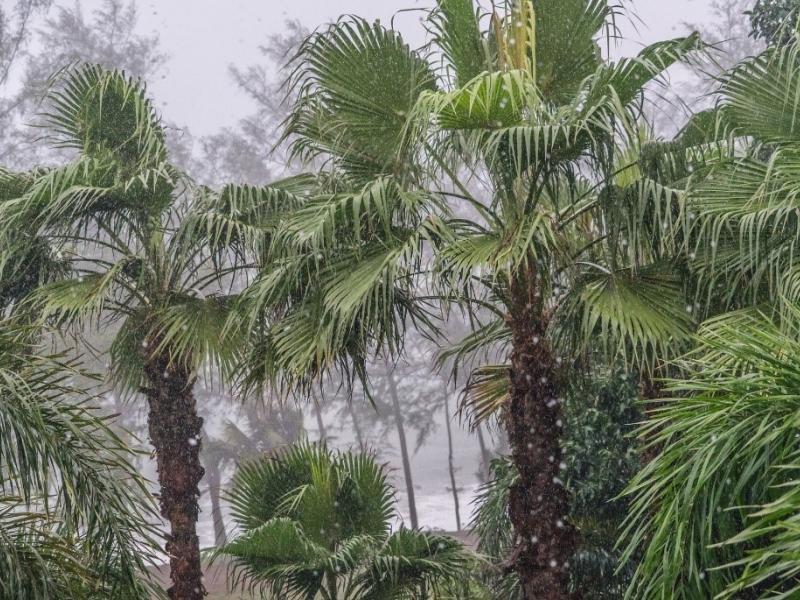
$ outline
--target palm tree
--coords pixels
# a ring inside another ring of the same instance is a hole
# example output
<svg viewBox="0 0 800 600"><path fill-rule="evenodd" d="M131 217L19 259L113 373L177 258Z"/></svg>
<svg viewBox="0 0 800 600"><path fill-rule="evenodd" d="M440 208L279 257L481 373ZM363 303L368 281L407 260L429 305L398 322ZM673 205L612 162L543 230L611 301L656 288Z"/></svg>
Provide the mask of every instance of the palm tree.
<svg viewBox="0 0 800 600"><path fill-rule="evenodd" d="M796 392L794 354L800 288L797 284L798 198L797 176L798 137L796 115L800 114L800 87L796 75L800 59L800 43L796 37L734 67L722 80L715 132L721 141L706 168L695 174L686 199L689 263L697 280L698 300L732 311L702 323L697 350L681 363L687 374L687 381L674 381L669 388L674 397L655 413L655 419L641 431L652 446L663 448L630 488L635 504L628 523L628 555L643 552L629 595L636 598L753 597L794 597L798 563L784 552L793 545L791 515L796 512L795 498L788 488L795 486L797 460L794 418Z"/></svg>
<svg viewBox="0 0 800 600"><path fill-rule="evenodd" d="M239 349L223 329L232 305L229 282L238 266L227 260L244 238L240 228L225 227L225 219L234 213L265 220L270 209L280 205L282 191L229 186L218 193L197 189L169 163L161 124L141 84L120 72L110 72L95 66L75 66L61 73L48 96L46 117L53 144L74 150L74 159L66 165L23 173L3 172L4 196L0 205L3 261L19 255L19 245L31 243L17 232L29 231L67 266L61 277L34 290L24 304L29 312L80 335L86 330L110 328L116 331L108 351L112 379L122 392L143 394L147 398L149 435L157 458L160 513L171 525L165 548L170 560L172 583L170 598L201 599L204 594L197 532L199 483L204 473L199 459L202 421L197 414L193 386L200 367L210 361L224 377L233 372Z"/></svg>
<svg viewBox="0 0 800 600"><path fill-rule="evenodd" d="M142 479L131 464L132 452L112 429L113 422L92 407L93 400L73 380L85 380L85 375L63 357L41 355L36 341L41 332L4 319L0 324L0 597L34 600L50 598L74 599L111 597L146 600L158 592L146 569L157 561L158 543L157 532L149 522L156 514L155 507Z"/></svg>
<svg viewBox="0 0 800 600"><path fill-rule="evenodd" d="M436 51L411 51L396 31L355 18L342 20L310 37L299 51L293 83L298 99L286 124L296 157L326 161L330 172L320 193L282 225L282 267L269 269L248 292L256 299L281 297L304 298L271 333L269 366L290 379L302 379L339 365L347 375L364 376L364 355L378 348L392 358L402 352L402 335L409 322L431 328L429 296L420 293L431 250L434 254L437 294L468 308L488 307L494 320L475 335L491 332L510 343L510 368L495 369L494 381L509 391L505 422L519 476L510 495L510 512L518 540L508 561L521 576L525 598L567 598L568 563L576 547L577 533L567 520L567 495L559 479L559 410L568 350L584 351L591 339L601 339L599 346L647 365L687 340L692 318L686 313L681 280L661 258L660 237L637 236L643 225L658 228L651 218L667 194L642 174L633 194L621 195L614 181L639 172L634 162L615 169L620 138L635 144L642 87L699 46L697 36L656 44L635 57L611 64L604 63L596 40L618 15L604 0L510 0L502 13L482 14L470 0L441 0L428 18Z"/></svg>
<svg viewBox="0 0 800 600"><path fill-rule="evenodd" d="M394 512L394 494L387 482L385 470L368 454L329 451L324 444L303 443L240 466L229 492L234 518L243 533L219 551L232 559L236 582L279 598L296 599L318 597L328 600L351 600L389 598L437 598L449 590L464 589L472 559L470 554L453 538L405 529L390 533L390 525Z"/></svg>

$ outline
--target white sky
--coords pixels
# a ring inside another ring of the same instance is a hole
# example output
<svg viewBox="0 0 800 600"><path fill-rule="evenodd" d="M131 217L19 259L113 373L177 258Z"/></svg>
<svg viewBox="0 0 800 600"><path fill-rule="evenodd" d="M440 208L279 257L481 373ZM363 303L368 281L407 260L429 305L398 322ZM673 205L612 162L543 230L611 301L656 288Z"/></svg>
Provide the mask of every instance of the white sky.
<svg viewBox="0 0 800 600"><path fill-rule="evenodd" d="M139 27L142 32L159 32L164 51L169 55L166 78L151 83L150 90L168 121L186 125L195 134L211 133L226 125L232 125L252 111L252 104L233 84L228 74L228 65L235 64L243 67L259 62L258 45L265 42L269 35L282 32L286 20L297 19L311 29L347 13L357 14L371 20L377 18L387 23L398 10L431 6L431 0L138 0ZM702 22L708 19L710 0L625 0L638 17L633 24L629 18L620 25L627 40L619 50L625 54L635 53L642 44L683 34L682 22ZM399 15L395 23L411 46L422 44L423 34L418 15L412 12ZM99 0L83 0L87 13L99 4ZM73 0L58 0L61 5L71 4Z"/></svg>

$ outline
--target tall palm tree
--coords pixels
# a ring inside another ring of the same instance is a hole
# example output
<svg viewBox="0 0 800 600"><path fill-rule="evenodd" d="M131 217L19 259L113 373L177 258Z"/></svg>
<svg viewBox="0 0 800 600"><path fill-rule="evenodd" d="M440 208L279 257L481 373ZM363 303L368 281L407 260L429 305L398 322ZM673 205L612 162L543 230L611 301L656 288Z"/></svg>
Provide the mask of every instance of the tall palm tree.
<svg viewBox="0 0 800 600"><path fill-rule="evenodd" d="M668 264L661 264L658 244L636 233L643 224L653 227L652 210L635 212L639 206L664 206L662 190L643 176L632 197L619 195L614 185L618 141L635 138L643 87L676 61L700 47L696 36L657 44L615 64L603 62L597 39L613 26L616 12L605 0L517 0L504 3L501 12L484 13L470 0L441 0L428 19L434 43L417 52L408 48L397 31L355 18L344 19L311 36L299 50L293 82L298 99L286 124L296 157L326 161L330 172L322 192L284 222L279 234L283 255L248 292L254 300L278 297L304 298L271 332L269 367L293 379L323 372L337 363L346 374L363 375L363 355L380 347L391 357L402 352L402 333L409 323L431 326L421 275L434 252L437 294L471 308L489 306L495 320L486 329L509 341L511 368L496 371L510 392L505 422L519 476L510 495L510 512L518 539L508 563L520 574L525 598L567 598L568 563L576 547L577 533L567 520L567 496L559 478L559 404L568 349L583 350L596 333L610 352L652 365L655 356L685 340L692 320L686 313L682 286Z"/></svg>
<svg viewBox="0 0 800 600"><path fill-rule="evenodd" d="M110 72L95 66L74 66L60 74L46 100L46 118L52 144L73 150L75 158L65 165L22 173L4 172L0 236L4 265L19 254L19 245L32 243L20 231L32 232L36 243L43 243L66 267L61 277L34 290L24 304L31 313L77 334L106 327L116 331L108 352L112 379L121 391L145 395L149 407L148 426L157 461L161 516L171 524L165 548L170 560L172 583L170 598L197 599L204 596L196 522L198 514L198 485L204 473L199 459L202 421L197 414L193 387L199 368L210 361L225 377L233 371L239 349L223 331L232 304L230 279L238 266L227 260L242 236L220 224L233 213L254 217L252 206L258 200L260 219L281 202L281 191L228 186L219 193L194 188L169 162L162 127L142 84L119 72ZM250 213L242 206L249 201Z"/></svg>
<svg viewBox="0 0 800 600"><path fill-rule="evenodd" d="M406 529L390 533L394 496L385 471L371 455L331 452L322 444L303 443L241 465L235 477L229 494L235 520L242 530L240 536L221 548L220 553L232 558L237 579L251 588L271 593L275 597L297 600L316 597L326 600L352 600L388 598L440 598L448 590L466 590L472 556L455 539Z"/></svg>
<svg viewBox="0 0 800 600"><path fill-rule="evenodd" d="M159 543L156 529L149 523L157 512L142 479L132 465L132 452L112 429L113 422L99 414L91 398L74 382L86 376L63 357L38 354L39 331L4 319L0 324L0 597L34 600L50 598L70 599L111 597L146 600L157 591L146 569L156 561Z"/></svg>

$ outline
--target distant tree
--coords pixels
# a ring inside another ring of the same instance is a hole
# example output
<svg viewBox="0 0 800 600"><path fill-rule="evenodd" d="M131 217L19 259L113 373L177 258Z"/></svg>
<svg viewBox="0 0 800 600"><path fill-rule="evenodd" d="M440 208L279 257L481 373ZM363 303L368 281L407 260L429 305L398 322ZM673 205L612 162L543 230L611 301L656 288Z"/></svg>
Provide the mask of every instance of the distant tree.
<svg viewBox="0 0 800 600"><path fill-rule="evenodd" d="M52 0L17 0L0 7L0 87L6 84L12 69L20 56L24 52L26 44L30 38L31 21L36 14L49 8L52 4ZM9 107L3 107L4 113Z"/></svg>
<svg viewBox="0 0 800 600"><path fill-rule="evenodd" d="M290 103L281 85L288 74L285 68L289 60L308 33L298 21L288 21L284 33L270 36L265 44L258 46L263 62L248 66L230 65L230 74L236 86L254 102L257 110L240 121L238 125L199 139L192 159L201 167L192 170L201 175L200 182L211 185L227 182L263 185L274 178L275 174L292 172L283 152L275 148L280 138L280 125L288 115Z"/></svg>
<svg viewBox="0 0 800 600"><path fill-rule="evenodd" d="M683 23L685 30L699 32L703 40L711 46L709 55L700 59L701 71L707 78L722 73L742 60L757 53L763 45L750 36L750 27L744 17L754 0L713 0L709 3L710 17L702 22L689 21ZM704 88L698 87L697 92L706 92L710 89L707 80Z"/></svg>
<svg viewBox="0 0 800 600"><path fill-rule="evenodd" d="M206 473L210 506L216 546L221 546L228 539L222 512L222 490L227 484L228 476L236 465L299 441L303 434L303 421L301 411L293 406L266 401L250 400L236 408L236 417L222 421L221 429L213 434L203 433L204 442L201 457ZM205 380L199 380L195 387L198 400L208 414L230 410L234 400L226 394L224 390L212 389Z"/></svg>
<svg viewBox="0 0 800 600"><path fill-rule="evenodd" d="M418 528L419 522L411 458L436 429L436 416L442 409L441 378L431 370L432 349L418 336L410 335L405 360L393 366L379 359L370 365L370 400L360 402L359 420L363 427L369 431L372 438L378 441L378 451L382 453L391 445L386 441L396 436L405 488L411 527ZM416 435L412 444L408 441L412 434Z"/></svg>
<svg viewBox="0 0 800 600"><path fill-rule="evenodd" d="M768 44L785 44L791 40L797 19L800 15L800 0L756 0L755 5L748 13L750 18L751 32L752 37Z"/></svg>
<svg viewBox="0 0 800 600"><path fill-rule="evenodd" d="M328 451L324 445L302 444L240 466L229 493L235 521L243 533L220 550L220 554L232 558L235 581L255 591L290 600L318 597L324 600L364 600L380 598L469 598L453 590L467 590L472 558L459 542L449 537L402 528L390 534L394 498L384 470L371 455Z"/></svg>
<svg viewBox="0 0 800 600"><path fill-rule="evenodd" d="M20 83L5 101L5 109L0 110L0 122L5 132L0 144L0 164L17 168L27 168L44 161L63 160L70 152L35 143L41 133L25 125L35 121L38 107L46 93L52 76L60 70L77 62L98 64L110 69L122 69L132 76L151 81L159 74L166 61L166 55L161 52L157 34L144 35L137 32L137 10L135 1L117 0L103 0L102 5L87 17L79 0L71 7L56 6L34 35L37 52L27 53L22 61L18 60ZM33 4L47 4L40 1Z"/></svg>
<svg viewBox="0 0 800 600"><path fill-rule="evenodd" d="M713 0L707 5L711 16L701 22L691 21L682 22L686 32L697 31L709 46L706 53L697 57L692 69L679 77L674 77L670 86L659 88L657 96L648 111L654 124L655 132L660 136L672 136L684 126L693 114L709 108L714 101L708 93L717 86L717 78L740 61L763 50L763 43L751 36L751 28L746 17L748 9L752 6L753 0Z"/></svg>
<svg viewBox="0 0 800 600"><path fill-rule="evenodd" d="M387 362L384 372L386 387L391 404L391 412L398 437L408 502L410 522L413 529L417 529L419 526L413 477L406 433L405 418L399 394L398 383L394 369Z"/></svg>
<svg viewBox="0 0 800 600"><path fill-rule="evenodd" d="M454 453L452 429L452 425L451 421L453 417L450 411L449 394L449 389L445 386L443 391L444 403L444 413L446 428L448 452L448 469L450 480L450 488L453 498L456 523L456 530L461 532L462 526L460 513L459 488L456 482L456 469L454 463Z"/></svg>

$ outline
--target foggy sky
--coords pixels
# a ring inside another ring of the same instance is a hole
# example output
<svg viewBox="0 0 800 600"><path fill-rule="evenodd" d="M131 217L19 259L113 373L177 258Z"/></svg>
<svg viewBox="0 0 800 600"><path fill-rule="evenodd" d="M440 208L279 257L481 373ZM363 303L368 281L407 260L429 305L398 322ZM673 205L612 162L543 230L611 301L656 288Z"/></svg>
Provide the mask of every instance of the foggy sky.
<svg viewBox="0 0 800 600"><path fill-rule="evenodd" d="M286 20L298 19L311 30L344 14L356 14L371 20L378 18L387 23L401 9L420 9L432 5L432 0L138 0L140 31L147 33L155 31L160 35L162 48L170 57L164 78L151 83L150 90L166 120L188 126L192 133L200 135L214 133L222 127L234 125L253 110L252 102L234 86L227 72L230 63L243 67L262 61L257 48L271 35L282 32ZM624 4L636 14L618 24L626 38L617 51L623 55L636 53L641 45L682 34L684 21L704 22L708 17L711 0L624 0ZM425 40L419 12L408 12L397 15L395 23L411 46L419 46ZM83 6L89 11L100 5L100 0L83 0ZM70 7L74 0L58 0L57 4Z"/></svg>

